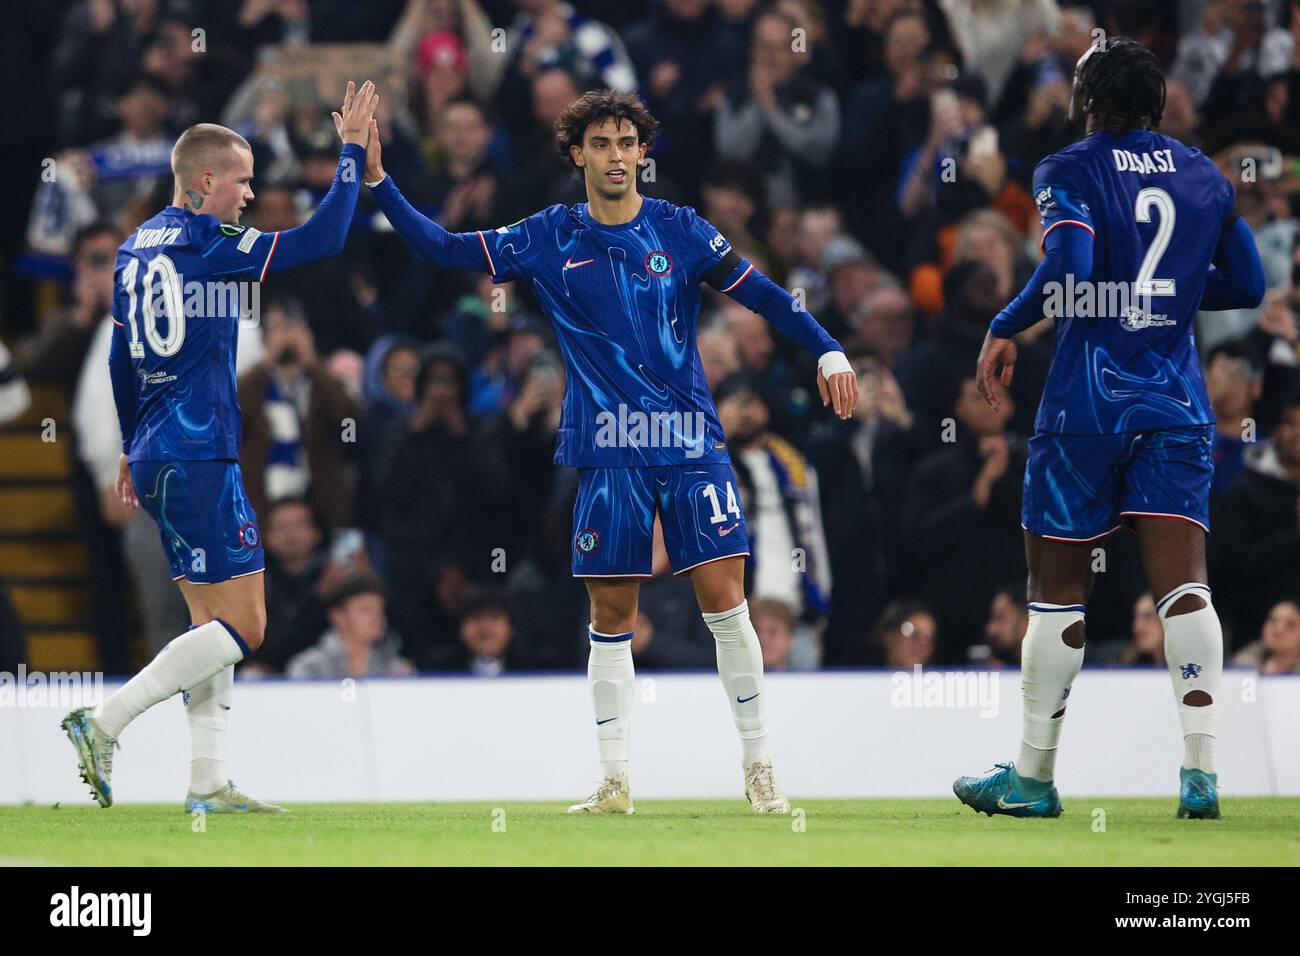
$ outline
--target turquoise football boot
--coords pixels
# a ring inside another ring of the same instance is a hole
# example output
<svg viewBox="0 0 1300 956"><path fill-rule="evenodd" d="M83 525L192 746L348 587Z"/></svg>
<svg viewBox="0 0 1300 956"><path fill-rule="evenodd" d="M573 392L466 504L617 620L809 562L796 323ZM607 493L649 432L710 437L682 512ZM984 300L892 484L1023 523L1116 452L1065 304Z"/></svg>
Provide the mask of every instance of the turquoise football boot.
<svg viewBox="0 0 1300 956"><path fill-rule="evenodd" d="M1213 774L1197 769L1180 768L1180 803L1177 815L1177 819L1219 819L1220 815L1217 791L1217 774Z"/></svg>
<svg viewBox="0 0 1300 956"><path fill-rule="evenodd" d="M1019 776L1012 762L996 764L994 769L980 777L959 777L953 784L954 793L962 803L988 815L1001 814L1017 817L1059 817L1063 810L1057 790L1053 784Z"/></svg>
<svg viewBox="0 0 1300 956"><path fill-rule="evenodd" d="M77 708L64 717L60 725L78 753L80 776L91 787L92 795L101 807L110 807L113 802L111 783L112 766L116 740L105 735L85 708Z"/></svg>

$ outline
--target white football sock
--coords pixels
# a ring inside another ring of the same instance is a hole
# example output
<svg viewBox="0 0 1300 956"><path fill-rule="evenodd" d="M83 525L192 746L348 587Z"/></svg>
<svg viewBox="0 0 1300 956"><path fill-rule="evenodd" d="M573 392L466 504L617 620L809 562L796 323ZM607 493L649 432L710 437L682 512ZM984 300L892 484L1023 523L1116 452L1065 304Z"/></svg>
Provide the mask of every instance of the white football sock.
<svg viewBox="0 0 1300 956"><path fill-rule="evenodd" d="M1213 607L1209 588L1205 584L1189 583L1176 588L1158 602L1157 609L1164 631L1164 647L1184 737L1185 751L1182 767L1214 773L1214 746L1217 730L1217 701L1221 683L1223 660L1223 639L1220 621ZM1188 592L1204 599L1205 607L1188 613L1166 616L1168 611ZM1202 706L1193 706L1185 703L1186 696L1198 691L1207 694L1211 702Z"/></svg>
<svg viewBox="0 0 1300 956"><path fill-rule="evenodd" d="M746 600L735 608L717 613L703 612L703 617L715 639L718 668L742 744L742 765L746 770L754 763L771 764L767 748L762 650L755 630L750 619L748 604Z"/></svg>
<svg viewBox="0 0 1300 956"><path fill-rule="evenodd" d="M1022 742L1016 766L1019 775L1050 783L1054 778L1054 765L1070 687L1082 665L1084 650L1067 645L1062 637L1070 626L1085 619L1084 605L1065 606L1034 602L1029 605L1028 625L1022 647L1022 695L1023 699Z"/></svg>
<svg viewBox="0 0 1300 956"><path fill-rule="evenodd" d="M594 627L589 627L590 649L587 674L593 702L597 729L598 753L605 777L626 779L630 747L630 717L635 677L631 646L633 632L611 635L595 631Z"/></svg>
<svg viewBox="0 0 1300 956"><path fill-rule="evenodd" d="M227 666L212 677L184 693L189 734L190 766L190 792L200 796L206 796L224 788L228 782L224 766L224 746L228 715L233 696L234 666Z"/></svg>
<svg viewBox="0 0 1300 956"><path fill-rule="evenodd" d="M132 720L154 705L173 696L184 688L197 686L245 657L245 644L232 629L228 629L222 622L214 620L192 629L174 639L159 652L151 662L122 687L104 701L95 714L95 719L106 736L115 739Z"/></svg>

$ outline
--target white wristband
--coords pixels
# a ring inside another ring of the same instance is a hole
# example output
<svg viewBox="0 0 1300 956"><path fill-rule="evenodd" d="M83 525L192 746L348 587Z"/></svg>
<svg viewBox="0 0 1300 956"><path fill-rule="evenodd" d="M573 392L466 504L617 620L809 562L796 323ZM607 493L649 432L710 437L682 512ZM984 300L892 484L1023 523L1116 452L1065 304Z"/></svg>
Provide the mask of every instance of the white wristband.
<svg viewBox="0 0 1300 956"><path fill-rule="evenodd" d="M854 371L845 354L841 351L830 351L819 357L818 364L819 370L826 379L835 374Z"/></svg>
<svg viewBox="0 0 1300 956"><path fill-rule="evenodd" d="M378 181L372 183L363 181L366 186L370 188L374 188L383 183L388 177L386 175Z"/></svg>

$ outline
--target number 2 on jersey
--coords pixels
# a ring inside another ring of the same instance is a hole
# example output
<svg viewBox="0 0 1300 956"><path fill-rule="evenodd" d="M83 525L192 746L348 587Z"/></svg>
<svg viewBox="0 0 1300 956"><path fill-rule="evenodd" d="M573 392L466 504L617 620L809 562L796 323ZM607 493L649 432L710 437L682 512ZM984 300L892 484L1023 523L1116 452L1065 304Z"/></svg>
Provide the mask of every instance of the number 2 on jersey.
<svg viewBox="0 0 1300 956"><path fill-rule="evenodd" d="M1165 190L1155 187L1143 188L1136 196L1135 215L1138 222L1150 223L1152 206L1158 211L1158 218L1155 236L1142 261L1136 278L1134 291L1137 296L1170 296L1176 294L1176 283L1174 279L1154 279L1155 271L1171 239L1176 219L1176 210L1172 199Z"/></svg>

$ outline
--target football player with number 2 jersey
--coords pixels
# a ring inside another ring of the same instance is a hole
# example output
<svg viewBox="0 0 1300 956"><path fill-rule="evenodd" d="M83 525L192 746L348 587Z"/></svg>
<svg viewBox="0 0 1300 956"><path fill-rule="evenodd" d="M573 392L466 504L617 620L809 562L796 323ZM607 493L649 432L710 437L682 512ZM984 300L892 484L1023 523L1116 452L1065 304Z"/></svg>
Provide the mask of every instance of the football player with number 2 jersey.
<svg viewBox="0 0 1300 956"><path fill-rule="evenodd" d="M1166 89L1156 58L1135 40L1118 38L1093 44L1076 65L1069 119L1086 130L1084 139L1039 163L1032 184L1042 219L1044 258L1023 292L992 321L976 370L981 393L996 407L1018 357L1014 336L1049 315L1056 322L1056 350L1039 408L1024 477L1022 513L1029 577L1029 622L1022 648L1023 725L1019 758L978 777L962 777L953 784L958 799L979 811L1029 817L1058 816L1062 808L1054 781L1055 759L1068 696L1083 659L1085 613L1097 544L1123 525L1136 531L1150 590L1154 594L1184 740L1178 818L1206 819L1220 816L1214 753L1223 651L1222 633L1208 586L1205 557L1214 423L1192 330L1197 311L1254 308L1264 296L1264 274L1249 226L1235 213L1235 188L1206 155L1158 131Z"/></svg>

